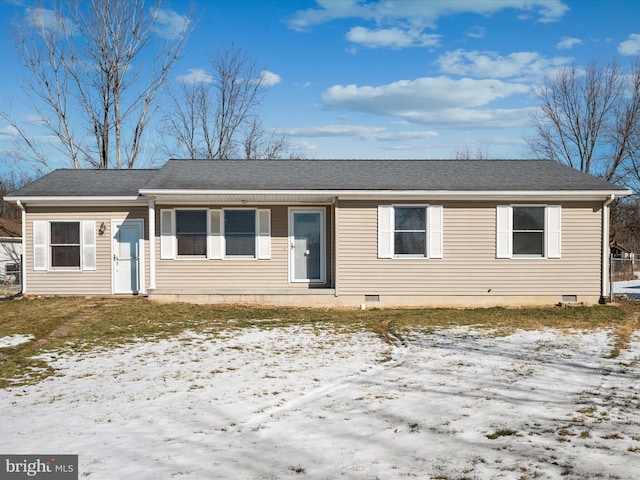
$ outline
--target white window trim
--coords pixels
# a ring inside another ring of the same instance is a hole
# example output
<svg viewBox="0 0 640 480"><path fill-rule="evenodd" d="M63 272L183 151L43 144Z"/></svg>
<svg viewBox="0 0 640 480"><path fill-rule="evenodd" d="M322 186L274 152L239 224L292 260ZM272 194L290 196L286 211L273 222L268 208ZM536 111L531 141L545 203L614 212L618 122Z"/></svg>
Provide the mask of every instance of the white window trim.
<svg viewBox="0 0 640 480"><path fill-rule="evenodd" d="M92 220L41 220L33 222L34 271L71 272L93 271L97 270L96 257L96 222ZM79 267L54 267L51 263L51 223L77 223L79 227L80 253Z"/></svg>
<svg viewBox="0 0 640 480"><path fill-rule="evenodd" d="M327 243L326 236L326 209L321 207L289 207L288 220L288 228L289 234L288 238L289 244L289 256L288 260L289 266L289 283L326 284ZM294 215L297 213L308 213L319 214L320 218L320 278L314 279L297 279L295 276L295 257L294 246L295 242L294 233Z"/></svg>
<svg viewBox="0 0 640 480"><path fill-rule="evenodd" d="M160 233L161 237L160 258L164 260L194 261L209 260L227 260L231 261L264 260L271 259L271 209L262 209L255 207L240 207L236 208L230 207L215 209L191 207L183 208L160 209ZM176 210L197 210L206 212L207 232L207 252L206 256L177 255ZM255 241L255 256L226 255L226 244L224 224L225 211L237 211L240 210L249 210L255 212L255 227L254 231ZM170 221L170 225L165 224Z"/></svg>
<svg viewBox="0 0 640 480"><path fill-rule="evenodd" d="M209 258L209 237L211 229L210 228L210 213L209 209L192 207L188 207L184 208L177 208L173 209L173 220L172 218L173 226L173 242L175 246L173 248L174 255L176 260L185 260L189 261L198 260L205 260ZM206 222L205 233L207 246L205 255L179 255L178 253L177 234L178 236L177 227L177 211L201 211L205 212L205 224Z"/></svg>
<svg viewBox="0 0 640 480"><path fill-rule="evenodd" d="M561 229L562 219L562 209L561 205L538 204L508 204L506 205L497 205L496 210L496 258L512 259L517 260L544 260L561 258L561 253L562 233ZM544 240L544 250L543 255L526 255L513 253L513 207L539 207L545 209Z"/></svg>
<svg viewBox="0 0 640 480"><path fill-rule="evenodd" d="M251 260L258 260L258 239L259 217L259 213L257 208L242 207L238 208L229 207L222 209L222 226L221 239L223 259L226 260L238 260L242 261ZM254 255L228 255L226 252L226 241L225 218L227 211L255 211L254 220Z"/></svg>
<svg viewBox="0 0 640 480"><path fill-rule="evenodd" d="M427 259L443 259L443 206L430 204L392 204L390 205L378 205L378 258L383 258L403 260ZM409 254L403 254L399 255L395 254L395 208L425 208L425 222L426 232L425 255Z"/></svg>

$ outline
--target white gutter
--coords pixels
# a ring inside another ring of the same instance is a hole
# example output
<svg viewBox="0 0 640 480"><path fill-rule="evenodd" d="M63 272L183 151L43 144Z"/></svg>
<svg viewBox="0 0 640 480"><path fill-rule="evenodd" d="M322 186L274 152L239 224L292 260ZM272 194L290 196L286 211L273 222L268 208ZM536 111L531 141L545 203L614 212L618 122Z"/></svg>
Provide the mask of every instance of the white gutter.
<svg viewBox="0 0 640 480"><path fill-rule="evenodd" d="M533 190L524 190L492 191L488 190L472 191L426 190L220 190L198 189L162 189L158 190L146 189L141 189L139 194L150 197L180 195L250 195L254 196L265 195L278 195L323 196L341 198L413 197L462 198L471 199L475 197L482 198L525 197L538 196L586 199L599 199L613 195L622 197L633 194L631 190L579 190L575 191Z"/></svg>
<svg viewBox="0 0 640 480"><path fill-rule="evenodd" d="M33 196L16 197L9 195L3 198L8 202L49 202L53 203L60 202L129 202L142 201L146 200L138 195L123 195L119 196L105 195L53 195L47 196L43 195L39 196Z"/></svg>
<svg viewBox="0 0 640 480"><path fill-rule="evenodd" d="M26 218L26 212L25 208L19 200L16 200L16 205L20 208L21 212L21 227L22 243L21 266L21 292L23 295L26 294L27 279L26 278Z"/></svg>
<svg viewBox="0 0 640 480"><path fill-rule="evenodd" d="M607 296L611 292L608 292L609 281L609 267L610 269L609 261L610 257L609 238L609 232L610 210L609 205L615 200L616 196L612 193L609 198L603 203L602 220L602 267L601 290L601 297L600 302L605 304Z"/></svg>

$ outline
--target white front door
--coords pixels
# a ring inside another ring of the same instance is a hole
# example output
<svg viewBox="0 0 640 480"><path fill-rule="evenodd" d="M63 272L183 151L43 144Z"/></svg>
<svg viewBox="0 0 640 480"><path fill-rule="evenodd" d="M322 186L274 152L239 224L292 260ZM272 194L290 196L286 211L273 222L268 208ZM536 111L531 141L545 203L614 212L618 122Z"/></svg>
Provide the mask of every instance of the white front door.
<svg viewBox="0 0 640 480"><path fill-rule="evenodd" d="M113 254L112 258L113 266L112 270L113 282L113 292L116 294L139 294L142 290L142 286L141 277L143 269L141 268L143 255L142 250L143 220L112 221L113 243Z"/></svg>
<svg viewBox="0 0 640 480"><path fill-rule="evenodd" d="M289 260L290 266L290 282L306 282L323 283L325 279L325 232L324 209L290 209L289 230L290 254Z"/></svg>

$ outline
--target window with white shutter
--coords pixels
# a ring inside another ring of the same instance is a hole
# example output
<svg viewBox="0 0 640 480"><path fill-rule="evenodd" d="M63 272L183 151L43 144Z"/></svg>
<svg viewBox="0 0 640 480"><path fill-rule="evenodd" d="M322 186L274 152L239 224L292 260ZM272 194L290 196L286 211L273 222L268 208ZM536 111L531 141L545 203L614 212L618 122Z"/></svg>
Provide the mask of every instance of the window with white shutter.
<svg viewBox="0 0 640 480"><path fill-rule="evenodd" d="M271 259L271 211L267 209L248 209L165 209L160 211L161 259L169 259L201 257L211 259Z"/></svg>
<svg viewBox="0 0 640 480"><path fill-rule="evenodd" d="M496 211L496 258L560 258L561 252L561 206L557 205L498 205Z"/></svg>
<svg viewBox="0 0 640 480"><path fill-rule="evenodd" d="M443 258L443 207L439 205L378 205L378 258Z"/></svg>
<svg viewBox="0 0 640 480"><path fill-rule="evenodd" d="M83 270L87 271L96 270L96 222L91 220L82 221L33 221L34 270Z"/></svg>

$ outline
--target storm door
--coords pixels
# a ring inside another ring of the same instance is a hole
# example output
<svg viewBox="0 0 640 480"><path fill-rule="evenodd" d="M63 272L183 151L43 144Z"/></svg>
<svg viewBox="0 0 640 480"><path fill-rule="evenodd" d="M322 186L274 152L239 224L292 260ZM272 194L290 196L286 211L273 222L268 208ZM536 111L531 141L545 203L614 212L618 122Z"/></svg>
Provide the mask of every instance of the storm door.
<svg viewBox="0 0 640 480"><path fill-rule="evenodd" d="M324 209L294 209L290 209L289 230L290 255L289 257L291 282L323 283L325 279L325 232Z"/></svg>
<svg viewBox="0 0 640 480"><path fill-rule="evenodd" d="M143 220L126 220L112 222L113 242L112 270L113 282L113 292L116 294L136 294L141 292L141 273L142 249L141 242L143 231Z"/></svg>

